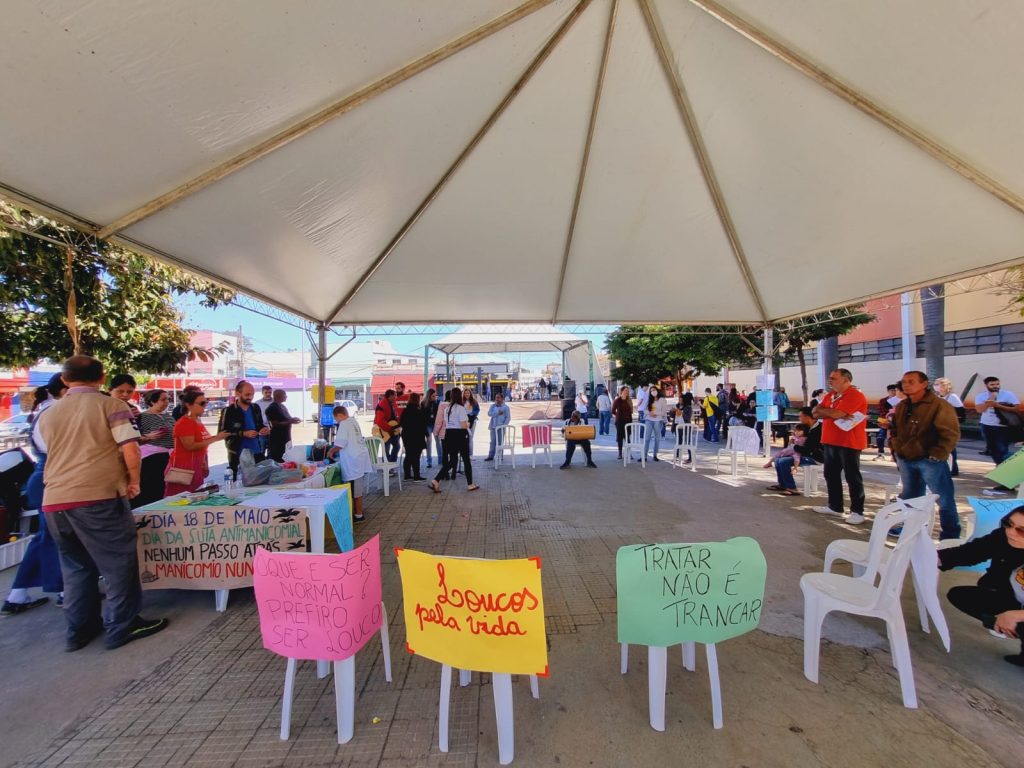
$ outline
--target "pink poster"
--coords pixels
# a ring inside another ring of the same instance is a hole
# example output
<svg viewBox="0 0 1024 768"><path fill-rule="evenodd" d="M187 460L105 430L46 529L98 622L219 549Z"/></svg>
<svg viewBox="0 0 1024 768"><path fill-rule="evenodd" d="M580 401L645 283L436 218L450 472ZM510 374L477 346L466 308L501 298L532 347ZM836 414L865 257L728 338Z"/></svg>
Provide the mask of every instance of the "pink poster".
<svg viewBox="0 0 1024 768"><path fill-rule="evenodd" d="M380 629L382 617L382 592L379 535L357 548L341 554L318 554L275 552L258 549L253 558L253 578L264 648L286 657L311 660L343 660L352 656Z"/></svg>

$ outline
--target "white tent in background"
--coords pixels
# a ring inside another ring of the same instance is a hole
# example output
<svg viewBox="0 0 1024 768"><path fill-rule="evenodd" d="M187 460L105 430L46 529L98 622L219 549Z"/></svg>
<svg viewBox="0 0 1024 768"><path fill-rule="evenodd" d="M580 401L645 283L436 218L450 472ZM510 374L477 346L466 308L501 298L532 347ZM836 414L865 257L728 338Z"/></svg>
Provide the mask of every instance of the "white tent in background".
<svg viewBox="0 0 1024 768"><path fill-rule="evenodd" d="M450 366L455 354L491 354L556 352L561 353L563 375L574 381L581 391L586 384L593 384L595 393L599 385L607 387L607 383L597 361L595 351L591 342L581 337L558 329L550 325L515 325L511 326L474 324L465 326L456 332L430 344L428 348L437 350L445 354Z"/></svg>
<svg viewBox="0 0 1024 768"><path fill-rule="evenodd" d="M6 110L0 124L0 195L229 284L317 323L490 322L767 322L921 284L1018 263L1024 256L1024 101L1017 95L1024 64L1024 4L1008 2L709 0L458 0L440 5L420 0L314 0L302 3L181 0L6 3L0 37Z"/></svg>

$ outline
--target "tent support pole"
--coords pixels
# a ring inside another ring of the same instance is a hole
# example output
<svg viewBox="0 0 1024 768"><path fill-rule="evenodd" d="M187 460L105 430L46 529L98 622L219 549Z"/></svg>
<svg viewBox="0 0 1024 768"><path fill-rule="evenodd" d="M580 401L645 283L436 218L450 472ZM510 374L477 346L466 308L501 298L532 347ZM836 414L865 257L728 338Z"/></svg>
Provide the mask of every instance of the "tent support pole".
<svg viewBox="0 0 1024 768"><path fill-rule="evenodd" d="M828 90L869 117L880 123L951 169L1020 213L1024 213L1024 198L993 179L955 153L920 132L858 90L842 82L759 28L711 0L688 0L720 22Z"/></svg>
<svg viewBox="0 0 1024 768"><path fill-rule="evenodd" d="M325 393L326 379L326 365L327 361L326 348L326 337L327 325L322 322L318 324L317 353L318 367L318 389L320 406L317 410L317 415L318 421L320 421L322 408L326 401ZM326 428L321 428L322 437L327 438Z"/></svg>
<svg viewBox="0 0 1024 768"><path fill-rule="evenodd" d="M574 9L542 48L467 145L379 255L373 261L330 314L330 318L335 319L372 277L431 205L493 126L550 55L592 0L579 0Z"/></svg>
<svg viewBox="0 0 1024 768"><path fill-rule="evenodd" d="M649 32L655 47L665 75L669 82L673 95L707 188L713 202L722 227L731 247L736 261L759 314L765 323L769 322L769 316L752 274L747 258L718 181L682 81L676 69L649 0L638 0Z"/></svg>
<svg viewBox="0 0 1024 768"><path fill-rule="evenodd" d="M426 394L429 385L429 354L430 346L425 344L424 351L424 370L423 389L422 391L425 398Z"/></svg>
<svg viewBox="0 0 1024 768"><path fill-rule="evenodd" d="M762 371L763 375L768 376L772 375L773 369L773 358L775 350L774 343L774 328L771 324L764 327L763 350L763 362ZM771 457L771 426L772 422L770 418L765 418L762 431L764 456ZM778 386L780 382L776 382L775 386L771 388L773 392ZM755 413L756 411L756 401L755 403ZM771 404L767 407L770 408Z"/></svg>

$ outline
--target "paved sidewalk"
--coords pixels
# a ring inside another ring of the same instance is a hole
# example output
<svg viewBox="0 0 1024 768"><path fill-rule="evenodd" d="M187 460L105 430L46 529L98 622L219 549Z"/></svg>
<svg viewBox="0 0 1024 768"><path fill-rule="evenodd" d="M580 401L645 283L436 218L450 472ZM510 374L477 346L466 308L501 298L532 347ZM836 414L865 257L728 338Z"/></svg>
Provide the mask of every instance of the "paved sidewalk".
<svg viewBox="0 0 1024 768"><path fill-rule="evenodd" d="M495 470L478 459L473 464L482 491L468 495L461 477L435 496L422 485L407 485L387 499L372 491L358 540L381 533L385 600L390 618L394 682L385 684L377 638L357 656L356 736L346 746L335 743L333 683L316 679L314 663L299 664L290 741L277 738L285 661L262 649L250 590L234 591L226 614L214 614L211 595L174 592L147 596L180 613L166 632L113 653L94 646L74 655L60 653L60 611L40 609L31 617L39 637L19 691L39 679L36 717L18 721L31 731L33 749L21 748L14 756L22 766L319 766L498 765L490 676L477 674L468 688L453 687L450 753L437 750L438 664L405 653L400 584L393 549L398 546L445 554L490 557L542 556L552 677L541 681L541 700L531 700L525 678L515 683L516 765L631 766L654 761L716 766L1018 766L1024 750L1024 704L1019 693L1024 674L1000 659L1012 649L949 608L954 650L947 656L936 637L920 633L912 596L905 605L921 709L904 709L881 623L834 616L826 622L819 686L802 677L802 599L797 581L803 572L820 569L826 543L837 536L866 537L867 531L810 512L813 500L768 495L769 471L753 468L750 477L717 476L703 462L697 474L662 463L624 468L605 439L595 451L599 470L584 470L581 456L567 473L545 467ZM760 541L770 565L762 629L719 646L725 727L712 730L706 667L699 652L697 674L686 673L670 653L667 730L657 734L647 724L646 654L634 647L628 676L618 675L614 551L628 543L718 539L747 534ZM54 713L74 708L61 693L89 688L100 697L67 728L53 728ZM7 641L22 634L24 616L0 624L11 665L19 661ZM958 480L959 496L985 487L978 475ZM943 587L975 580L974 574L944 574ZM965 474L986 468L970 454ZM121 660L134 671L129 677L116 668Z"/></svg>

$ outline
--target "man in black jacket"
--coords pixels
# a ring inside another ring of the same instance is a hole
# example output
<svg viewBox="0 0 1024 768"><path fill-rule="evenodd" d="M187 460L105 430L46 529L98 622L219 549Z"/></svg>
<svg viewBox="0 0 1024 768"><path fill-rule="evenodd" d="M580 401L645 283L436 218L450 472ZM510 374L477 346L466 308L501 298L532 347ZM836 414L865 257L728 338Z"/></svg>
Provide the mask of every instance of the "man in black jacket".
<svg viewBox="0 0 1024 768"><path fill-rule="evenodd" d="M236 480L241 451L247 449L251 451L257 464L266 458L260 438L269 435L270 429L265 426L261 409L253 404L254 390L253 386L243 379L235 387L235 402L223 410L220 417L218 432L226 431L232 434L226 441L229 465Z"/></svg>
<svg viewBox="0 0 1024 768"><path fill-rule="evenodd" d="M768 490L779 491L782 495L792 496L800 495L793 477L793 468L799 456L799 466L815 464L822 464L824 460L824 454L821 442L821 424L812 416L812 408L800 408L798 419L805 429L807 436L803 444L792 446L797 456L782 456L775 459L775 465L778 481L776 485L769 486Z"/></svg>

